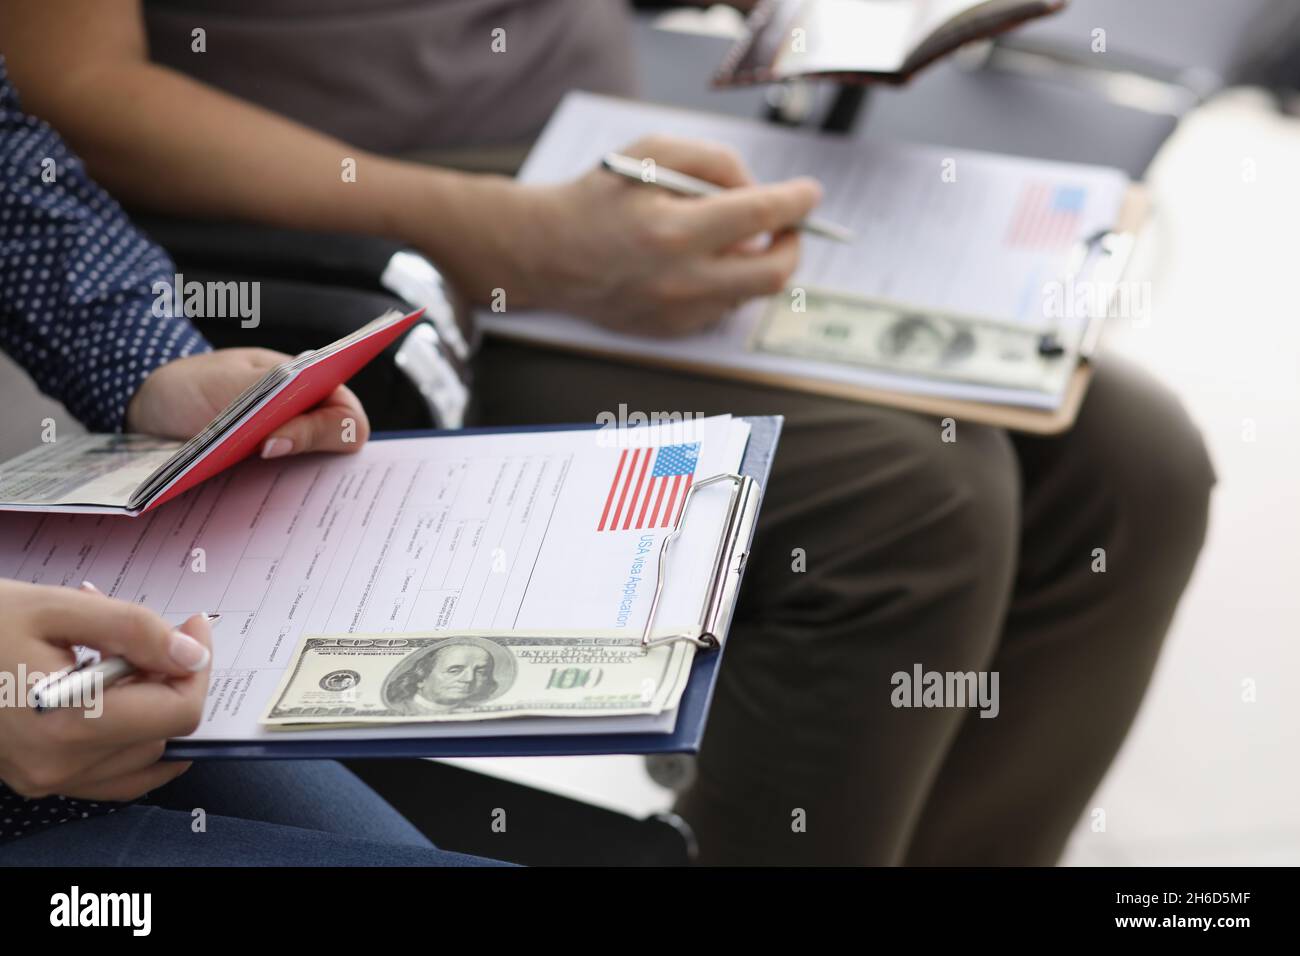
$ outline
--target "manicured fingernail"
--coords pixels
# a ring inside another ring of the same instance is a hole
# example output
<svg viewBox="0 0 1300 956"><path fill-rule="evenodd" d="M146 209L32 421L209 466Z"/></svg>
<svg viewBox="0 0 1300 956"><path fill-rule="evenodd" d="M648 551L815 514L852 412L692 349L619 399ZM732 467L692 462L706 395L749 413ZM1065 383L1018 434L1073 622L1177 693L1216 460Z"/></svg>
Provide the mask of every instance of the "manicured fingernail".
<svg viewBox="0 0 1300 956"><path fill-rule="evenodd" d="M267 440L262 448L261 455L262 459L270 459L284 456L289 454L293 448L293 440L283 437L275 437Z"/></svg>
<svg viewBox="0 0 1300 956"><path fill-rule="evenodd" d="M210 652L206 647L192 637L176 629L172 633L169 645L169 653L173 661L190 671L197 672L207 666L210 658Z"/></svg>
<svg viewBox="0 0 1300 956"><path fill-rule="evenodd" d="M82 581L80 587L81 590L97 594L102 592L92 583L88 581Z"/></svg>

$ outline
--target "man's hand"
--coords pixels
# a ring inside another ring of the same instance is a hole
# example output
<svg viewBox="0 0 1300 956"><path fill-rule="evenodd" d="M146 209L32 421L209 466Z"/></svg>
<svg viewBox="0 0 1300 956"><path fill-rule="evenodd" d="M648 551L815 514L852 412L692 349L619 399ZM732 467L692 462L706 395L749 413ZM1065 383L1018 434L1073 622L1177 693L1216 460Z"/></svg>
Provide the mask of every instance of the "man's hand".
<svg viewBox="0 0 1300 956"><path fill-rule="evenodd" d="M21 796L36 797L54 794L92 800L129 801L174 779L188 768L188 762L160 762L167 739L191 734L201 721L211 662L211 633L203 615L193 616L178 629L141 606L82 591L0 580L0 670L16 675L24 665L28 675L53 673L73 664L72 645L85 645L129 660L141 672L104 691L91 708L61 708L40 714L28 706L0 708L0 779ZM26 705L28 687L20 687Z"/></svg>
<svg viewBox="0 0 1300 956"><path fill-rule="evenodd" d="M463 211L450 226L442 217L422 213L407 232L408 239L423 247L421 230L453 230L458 245L433 256L449 279L476 302L489 303L496 288L504 291L506 309L549 308L581 315L608 327L643 335L683 335L706 327L746 300L781 291L799 263L799 238L793 228L819 203L823 192L816 180L802 179L757 186L734 151L714 144L658 136L640 140L621 151L729 188L717 195L699 198L683 197L596 168L576 181L559 186L525 187L481 177L465 182Z"/></svg>
<svg viewBox="0 0 1300 956"><path fill-rule="evenodd" d="M283 353L257 348L233 348L179 359L157 368L138 389L127 409L126 431L186 440L200 431L234 399L274 366L291 358ZM263 444L262 457L267 458L317 451L356 452L369 437L369 423L361 403L349 389L341 385L318 407L284 424Z"/></svg>

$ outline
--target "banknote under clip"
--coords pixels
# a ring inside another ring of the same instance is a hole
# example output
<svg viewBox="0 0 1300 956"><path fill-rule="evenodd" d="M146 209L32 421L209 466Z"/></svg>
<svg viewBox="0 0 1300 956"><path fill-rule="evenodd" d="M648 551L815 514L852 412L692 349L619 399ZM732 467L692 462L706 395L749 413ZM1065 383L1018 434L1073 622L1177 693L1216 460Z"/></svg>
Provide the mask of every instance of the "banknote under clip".
<svg viewBox="0 0 1300 956"><path fill-rule="evenodd" d="M740 580L749 553L746 549L751 538L761 495L758 483L750 477L736 474L717 474L694 483L687 492L673 528L664 538L660 546L657 577L641 641L642 649L685 640L705 649L720 647L719 634L724 633L734 608ZM652 639L651 634L665 581L669 543L680 534L690 503L701 490L720 483L732 483L733 489L714 560L711 579L702 607L699 637L683 634L669 635Z"/></svg>

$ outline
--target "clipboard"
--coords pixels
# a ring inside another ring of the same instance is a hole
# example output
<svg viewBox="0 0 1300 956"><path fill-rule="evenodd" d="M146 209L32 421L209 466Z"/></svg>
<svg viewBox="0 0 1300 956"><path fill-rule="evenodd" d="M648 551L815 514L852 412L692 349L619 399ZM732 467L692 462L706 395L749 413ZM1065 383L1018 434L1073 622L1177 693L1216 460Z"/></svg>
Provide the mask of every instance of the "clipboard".
<svg viewBox="0 0 1300 956"><path fill-rule="evenodd" d="M670 543L689 514L689 502L696 489L715 479L732 485L732 499L715 554L714 573L702 607L700 644L705 649L695 654L688 684L680 701L674 731L570 735L511 735L453 738L294 739L291 734L282 739L239 742L225 741L175 740L168 743L163 759L190 760L225 759L329 759L509 756L557 756L699 752L721 660L753 538L760 506L783 423L781 416L741 417L752 429L737 474L706 477L692 486L679 514L677 527L661 541L655 596L642 637L643 645L677 639L671 636L651 642L649 636L665 572L671 574ZM582 426L558 425L462 429L452 433L457 435L572 430L576 427L600 428L594 424ZM371 441L448 434L443 431L375 433Z"/></svg>
<svg viewBox="0 0 1300 956"><path fill-rule="evenodd" d="M738 336L723 336L725 347L705 338L696 349L689 338L670 348L654 340L614 335L602 329L589 335L586 322L562 314L498 315L481 309L477 316L486 334L533 347L562 351L623 363L796 391L1044 435L1064 432L1074 423L1092 377L1091 354L1113 301L1093 303L1100 318L1081 317L1088 354L1069 375L1058 400L1019 403L1011 388L995 388L996 394L955 397L920 381L911 389L887 369L871 368L872 375L847 375L826 365L826 375L819 374L806 358L785 366L772 361L746 361ZM810 147L803 135L751 120L724 117L676 107L571 91L555 112L519 173L522 183L543 184L564 181L586 169L577 158L618 148L611 137L639 135L658 127L681 135L710 137L734 144L741 150L782 154ZM1074 268L1082 252L1084 265L1103 269L1114 282L1123 274L1147 216L1147 190L1125 178L1113 181L1114 221L1088 225L1109 227L1076 243L1066 267L1054 278L1099 281L1098 272ZM966 150L953 151L1002 162L997 176L1006 181L1033 176L1037 161ZM945 154L938 146L887 142L886 153L895 163L910 150L931 159ZM844 155L859 144L816 133L811 138ZM1077 353L1072 349L1060 360L1071 363ZM1043 264L1044 270L1058 271L1054 260ZM1014 175L1007 164L1020 166Z"/></svg>
<svg viewBox="0 0 1300 956"><path fill-rule="evenodd" d="M899 409L920 414L999 427L1018 432L1044 435L1061 434L1073 426L1091 380L1092 362L1112 299L1100 315L1086 316L1078 364L1065 389L1061 404L1050 410L998 403L973 401L856 385L811 377L746 368L683 361L644 353L634 359L624 352L512 334L508 328L493 328L490 334L534 347L577 353L608 360L744 382ZM1072 258L1096 261L1089 277L1103 269L1107 281L1116 282L1122 277L1149 212L1149 195L1143 186L1135 183L1130 186L1114 226L1079 243ZM1083 273L1071 272L1076 279Z"/></svg>

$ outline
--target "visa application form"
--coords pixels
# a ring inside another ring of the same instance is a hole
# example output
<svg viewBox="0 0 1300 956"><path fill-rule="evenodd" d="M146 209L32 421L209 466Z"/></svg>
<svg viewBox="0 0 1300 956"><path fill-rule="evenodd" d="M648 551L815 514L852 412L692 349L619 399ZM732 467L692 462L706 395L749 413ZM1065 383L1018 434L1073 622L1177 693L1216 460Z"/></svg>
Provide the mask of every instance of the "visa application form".
<svg viewBox="0 0 1300 956"><path fill-rule="evenodd" d="M790 285L824 289L908 306L1045 330L1044 289L1064 276L1074 242L1114 225L1131 183L1120 170L881 140L848 140L832 135L784 129L754 121L646 104L580 92L567 95L527 159L519 178L528 183L554 183L576 178L599 164L601 157L653 132L717 142L736 148L761 183L809 174L822 182L826 196L814 215L848 227L857 235L850 245L804 235L801 264ZM707 332L679 339L642 338L608 331L583 320L557 314L481 314L484 329L524 340L559 342L603 352L636 354L686 364L715 365L828 379L849 384L965 399L1054 407L1061 396L1043 396L756 351L751 348L765 305L756 299Z"/></svg>
<svg viewBox="0 0 1300 956"><path fill-rule="evenodd" d="M25 512L0 513L0 577L74 588L86 579L113 597L145 605L175 624L202 610L222 613L213 630L214 660L208 700L195 740L246 741L266 739L258 720L302 634L402 632L442 629L610 629L640 638L656 577L659 545L679 510L688 482L739 468L750 430L744 421L722 416L632 429L578 429L450 435L370 441L356 455L314 455L269 461L250 459L152 511L137 517ZM670 554L667 579L656 625L685 628L698 623L730 491L722 484L700 490ZM676 713L649 717L530 719L385 728L301 731L295 739L672 731Z"/></svg>

